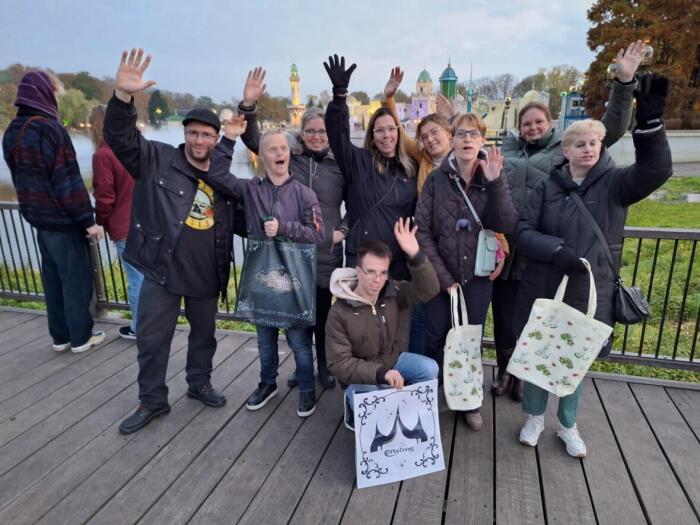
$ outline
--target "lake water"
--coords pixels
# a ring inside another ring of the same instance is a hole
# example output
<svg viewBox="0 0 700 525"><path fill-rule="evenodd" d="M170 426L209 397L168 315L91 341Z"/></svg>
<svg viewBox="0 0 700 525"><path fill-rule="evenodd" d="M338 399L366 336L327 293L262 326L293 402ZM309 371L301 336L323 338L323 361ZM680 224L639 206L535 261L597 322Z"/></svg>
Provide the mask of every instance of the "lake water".
<svg viewBox="0 0 700 525"><path fill-rule="evenodd" d="M71 135L81 173L84 179L92 179L92 157L94 150L93 146L87 135L75 133ZM143 132L144 136L151 140L155 140L177 146L184 141L183 128L181 123L169 122L164 126L158 129L147 127ZM237 141L232 166L232 171L241 178L250 178L254 175L253 166L249 163L248 151L241 141ZM0 163L0 184L12 184L10 171L3 159Z"/></svg>

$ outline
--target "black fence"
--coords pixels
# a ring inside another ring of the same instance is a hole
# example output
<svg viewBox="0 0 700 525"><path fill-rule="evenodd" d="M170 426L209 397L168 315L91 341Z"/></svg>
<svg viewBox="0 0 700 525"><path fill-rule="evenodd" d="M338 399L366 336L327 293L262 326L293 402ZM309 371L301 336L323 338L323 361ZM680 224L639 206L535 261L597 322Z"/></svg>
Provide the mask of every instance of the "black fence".
<svg viewBox="0 0 700 525"><path fill-rule="evenodd" d="M655 228L626 228L621 274L626 284L635 284L643 289L651 306L651 315L643 324L629 326L616 325L614 347L609 360L637 363L647 365L700 370L700 358L697 344L700 319L700 265L696 263L700 230L661 229ZM21 217L17 203L0 202L0 297L25 301L44 301L40 275L41 263L35 230ZM91 246L95 286L99 308L128 310L126 279L114 246L106 239ZM218 319L233 320L233 310L245 249L245 239L235 237L228 299L220 303ZM486 343L491 343L487 324Z"/></svg>

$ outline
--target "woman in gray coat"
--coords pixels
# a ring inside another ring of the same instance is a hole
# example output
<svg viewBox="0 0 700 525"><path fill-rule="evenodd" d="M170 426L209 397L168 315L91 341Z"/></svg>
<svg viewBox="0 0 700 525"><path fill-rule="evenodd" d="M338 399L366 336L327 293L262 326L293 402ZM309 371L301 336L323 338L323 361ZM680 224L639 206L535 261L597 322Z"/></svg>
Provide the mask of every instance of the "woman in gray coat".
<svg viewBox="0 0 700 525"><path fill-rule="evenodd" d="M341 210L345 181L329 147L323 111L317 108L311 108L303 114L301 124L301 131L288 136L291 151L290 170L292 177L313 190L317 196L326 230L324 243L317 249L316 325L310 329L314 333L319 378L324 388L332 388L335 384L335 380L326 367L325 342L325 325L332 298L329 288L330 276L334 269L342 266L343 261L342 242L347 232L345 222L341 218ZM241 138L246 147L257 154L260 137L256 108L257 101L264 91L265 70L258 67L249 72L244 89L243 99L237 108L247 121L246 129ZM290 387L297 386L296 373L287 380Z"/></svg>
<svg viewBox="0 0 700 525"><path fill-rule="evenodd" d="M562 149L562 132L553 128L553 122L547 106L538 102L531 102L521 108L518 116L519 134L507 136L503 142L504 169L507 175L514 204L521 218L531 191L540 180L549 176L553 167L561 164L565 161ZM492 301L495 346L497 351L498 377L492 384L491 391L493 395L500 396L510 391L512 398L518 401L522 399L522 386L519 380L505 371L516 342L516 335L512 329L512 322L515 299L526 262L518 247L518 238L516 234L506 236L511 250L499 279L494 282ZM602 121L606 129L603 145L609 147L623 136L631 121L633 93L636 85L635 74L643 56L644 46L641 40L629 45L626 51L621 49L617 57L617 73Z"/></svg>

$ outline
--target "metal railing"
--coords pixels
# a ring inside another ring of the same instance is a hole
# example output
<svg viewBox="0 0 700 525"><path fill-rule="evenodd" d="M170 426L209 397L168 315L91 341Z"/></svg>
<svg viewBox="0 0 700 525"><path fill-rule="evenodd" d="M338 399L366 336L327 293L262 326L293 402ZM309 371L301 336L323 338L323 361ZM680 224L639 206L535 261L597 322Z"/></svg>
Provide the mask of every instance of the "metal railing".
<svg viewBox="0 0 700 525"><path fill-rule="evenodd" d="M625 283L640 286L644 291L651 306L651 315L644 323L632 326L616 325L614 348L608 359L647 365L700 370L700 357L697 343L700 319L700 265L696 262L700 230L645 228L626 228L621 273ZM44 301L40 276L41 262L35 231L20 215L18 203L0 202L0 297L19 300ZM113 244L106 239L91 246L95 286L99 308L128 310L126 278ZM245 249L245 239L235 236L228 298L220 303L217 319L233 320L233 302L236 296ZM493 342L486 337L486 345Z"/></svg>

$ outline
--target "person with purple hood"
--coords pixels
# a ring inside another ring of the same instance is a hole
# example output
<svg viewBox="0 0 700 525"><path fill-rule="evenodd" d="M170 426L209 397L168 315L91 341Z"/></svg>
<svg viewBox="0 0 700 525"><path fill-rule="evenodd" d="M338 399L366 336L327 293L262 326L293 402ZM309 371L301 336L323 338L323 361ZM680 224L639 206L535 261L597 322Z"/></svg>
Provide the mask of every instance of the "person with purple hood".
<svg viewBox="0 0 700 525"><path fill-rule="evenodd" d="M93 331L93 321L90 311L93 286L88 239L102 239L103 229L95 223L94 211L81 176L74 149L67 130L60 123L56 93L60 88L59 81L43 71L31 71L24 75L18 87L15 104L18 108L17 114L6 130L3 139L3 154L12 176L22 216L37 230L37 238L42 259L41 274L47 308L49 332L53 340L53 351L60 352L70 349L74 353L81 353L105 341L105 332Z"/></svg>

